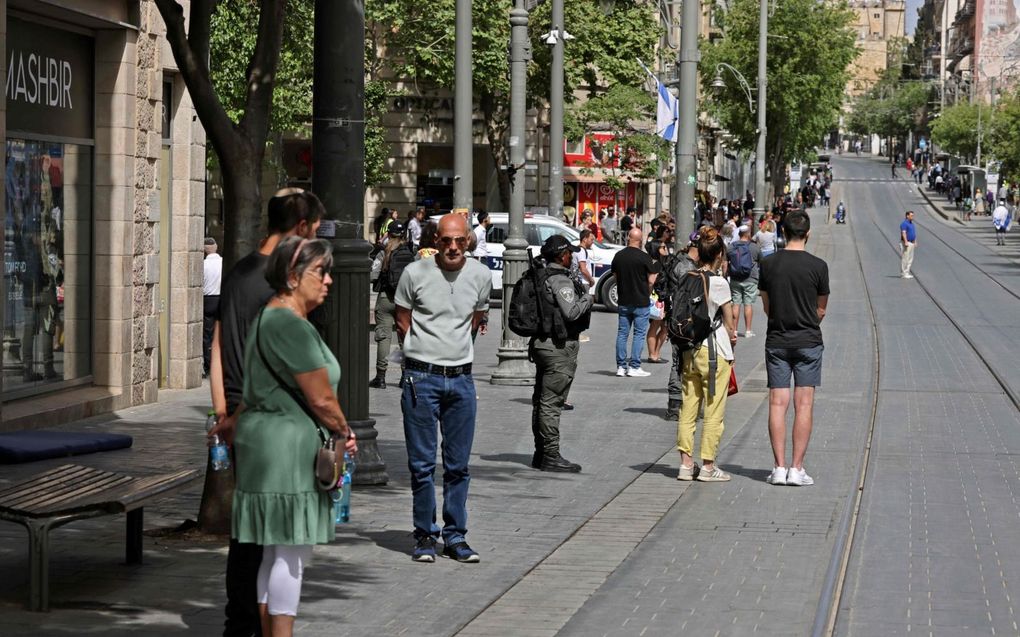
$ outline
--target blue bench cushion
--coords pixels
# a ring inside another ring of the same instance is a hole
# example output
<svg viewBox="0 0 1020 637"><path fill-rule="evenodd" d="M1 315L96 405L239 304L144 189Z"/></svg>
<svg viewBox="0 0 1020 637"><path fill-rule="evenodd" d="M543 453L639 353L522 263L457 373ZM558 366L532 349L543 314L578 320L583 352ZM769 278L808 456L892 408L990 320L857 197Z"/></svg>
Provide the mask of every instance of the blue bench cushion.
<svg viewBox="0 0 1020 637"><path fill-rule="evenodd" d="M133 440L131 436L111 433L71 432L44 430L30 430L6 433L0 433L0 464L14 464L46 459L93 453L131 447Z"/></svg>

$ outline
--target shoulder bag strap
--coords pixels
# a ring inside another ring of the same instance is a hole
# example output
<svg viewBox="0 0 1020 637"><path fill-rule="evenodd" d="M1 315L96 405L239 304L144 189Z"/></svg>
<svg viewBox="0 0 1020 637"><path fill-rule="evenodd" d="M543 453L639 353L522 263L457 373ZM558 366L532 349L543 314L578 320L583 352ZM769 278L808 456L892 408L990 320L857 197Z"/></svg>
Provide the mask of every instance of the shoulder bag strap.
<svg viewBox="0 0 1020 637"><path fill-rule="evenodd" d="M298 393L284 381L269 363L265 355L261 346L261 321L265 306L259 313L256 329L256 347L263 364L280 386L285 390L312 421L316 429L323 444L327 444L327 438L318 422L318 419Z"/></svg>

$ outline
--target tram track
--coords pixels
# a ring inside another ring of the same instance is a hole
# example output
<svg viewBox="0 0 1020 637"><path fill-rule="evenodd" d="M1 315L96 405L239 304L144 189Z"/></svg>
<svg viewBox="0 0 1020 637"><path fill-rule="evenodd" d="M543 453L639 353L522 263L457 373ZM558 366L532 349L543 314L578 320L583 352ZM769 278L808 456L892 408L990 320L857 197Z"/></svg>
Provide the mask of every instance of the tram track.
<svg viewBox="0 0 1020 637"><path fill-rule="evenodd" d="M929 236L935 239L948 248L968 263L973 266L984 274L993 282L1014 298L1020 301L1020 294L1011 289L1005 285L998 279L981 269L981 267L966 255L936 233L926 224L917 223L921 228L927 230ZM969 235L961 233L957 230L953 230L968 240L983 247L985 246Z"/></svg>
<svg viewBox="0 0 1020 637"><path fill-rule="evenodd" d="M834 635L854 542L864 493L871 464L871 454L877 420L881 382L881 350L876 313L854 222L852 219L849 224L857 257L858 266L867 300L868 314L873 334L874 390L866 439L857 472L857 480L839 521L839 531L825 577L812 628L812 637L828 637ZM1013 406L1020 412L1020 398L982 353L962 325L954 318L926 285L915 276L914 281L965 341L978 359L996 381ZM1020 295L986 272L979 265L925 225L922 225L934 239L943 244L967 263L986 276L1014 298L1020 301ZM899 255L898 248L875 218L873 208L869 207L868 220L879 232L894 254ZM894 193L900 208L905 210L900 193Z"/></svg>

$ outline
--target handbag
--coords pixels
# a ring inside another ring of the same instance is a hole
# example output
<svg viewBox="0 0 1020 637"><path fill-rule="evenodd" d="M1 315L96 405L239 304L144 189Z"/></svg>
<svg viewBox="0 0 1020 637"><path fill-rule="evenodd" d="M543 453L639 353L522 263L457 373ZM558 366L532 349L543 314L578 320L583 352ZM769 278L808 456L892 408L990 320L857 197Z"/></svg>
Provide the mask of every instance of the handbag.
<svg viewBox="0 0 1020 637"><path fill-rule="evenodd" d="M735 368L731 367L731 371L728 388L727 395L731 396L738 393L739 391L735 372Z"/></svg>
<svg viewBox="0 0 1020 637"><path fill-rule="evenodd" d="M299 394L284 381L271 366L265 356L261 344L261 322L264 307L260 312L258 318L256 344L259 355L265 367L277 382L292 398L311 420L316 429L322 444L316 453L313 467L316 479L316 486L319 491L328 492L336 489L342 475L342 453L338 454L336 448L336 440L332 433L327 436L324 432L315 415Z"/></svg>
<svg viewBox="0 0 1020 637"><path fill-rule="evenodd" d="M652 320L660 320L664 318L664 303L659 298L657 294L654 293L650 295L649 304L649 318Z"/></svg>

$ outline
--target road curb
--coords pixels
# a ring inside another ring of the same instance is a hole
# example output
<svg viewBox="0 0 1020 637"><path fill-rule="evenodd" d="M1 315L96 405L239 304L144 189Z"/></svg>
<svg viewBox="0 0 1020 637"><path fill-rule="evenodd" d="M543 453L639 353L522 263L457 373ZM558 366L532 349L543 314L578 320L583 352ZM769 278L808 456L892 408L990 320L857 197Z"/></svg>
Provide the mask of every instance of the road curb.
<svg viewBox="0 0 1020 637"><path fill-rule="evenodd" d="M916 186L918 191L927 202L929 206L940 216L947 221L953 221L962 226L966 227L967 226L958 216L950 216L942 209L940 205L936 204L929 195L926 188L922 185L912 181Z"/></svg>

